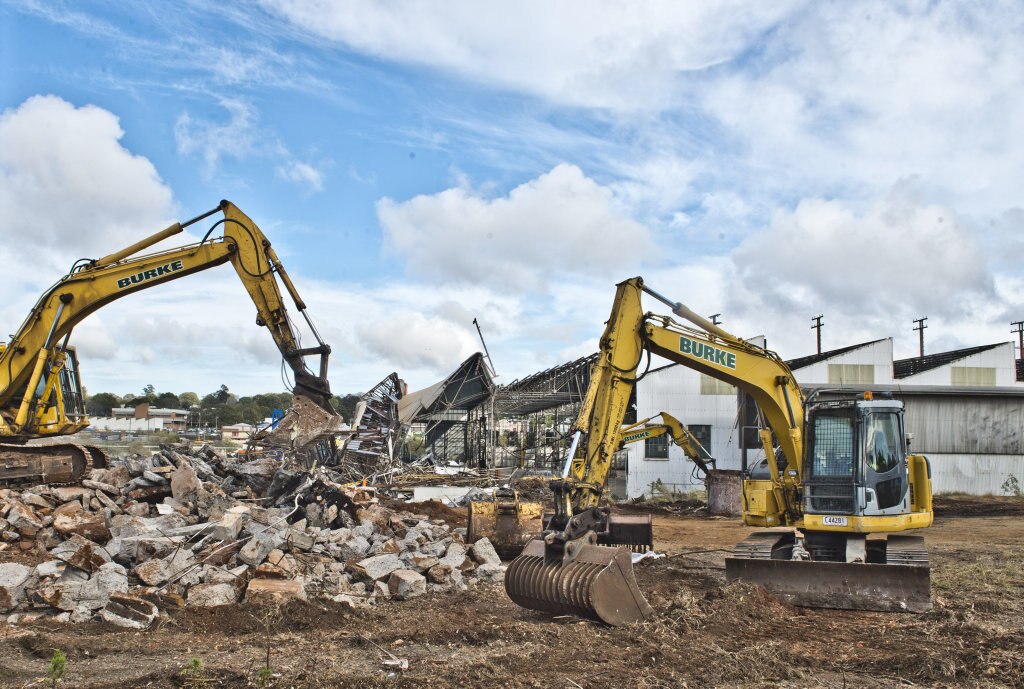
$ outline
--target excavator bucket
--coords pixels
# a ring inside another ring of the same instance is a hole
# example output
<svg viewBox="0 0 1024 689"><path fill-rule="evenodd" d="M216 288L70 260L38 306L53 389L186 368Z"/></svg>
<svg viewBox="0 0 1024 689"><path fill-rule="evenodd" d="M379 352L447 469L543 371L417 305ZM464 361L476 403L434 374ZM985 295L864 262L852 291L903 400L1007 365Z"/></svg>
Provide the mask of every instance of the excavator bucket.
<svg viewBox="0 0 1024 689"><path fill-rule="evenodd" d="M506 592L512 601L525 608L557 614L574 615L602 622L612 626L620 626L642 621L653 616L653 610L639 589L636 582L629 549L625 547L611 547L585 544L574 559L565 563L561 558L550 559L545 556L545 544L543 540L533 540L509 566L505 578Z"/></svg>
<svg viewBox="0 0 1024 689"><path fill-rule="evenodd" d="M739 580L762 586L776 598L800 607L896 612L926 612L931 609L930 574L923 538L889 535L885 562L872 563L793 560L760 556L753 537L738 545L733 557L725 558L727 581ZM773 534L759 534L766 544Z"/></svg>
<svg viewBox="0 0 1024 689"><path fill-rule="evenodd" d="M470 502L468 506L467 541L472 544L485 536L490 540L499 556L505 560L511 560L519 555L527 543L539 536L543 530L543 505L538 502L524 502L519 500L517 494L503 494L498 490L493 500L478 501Z"/></svg>

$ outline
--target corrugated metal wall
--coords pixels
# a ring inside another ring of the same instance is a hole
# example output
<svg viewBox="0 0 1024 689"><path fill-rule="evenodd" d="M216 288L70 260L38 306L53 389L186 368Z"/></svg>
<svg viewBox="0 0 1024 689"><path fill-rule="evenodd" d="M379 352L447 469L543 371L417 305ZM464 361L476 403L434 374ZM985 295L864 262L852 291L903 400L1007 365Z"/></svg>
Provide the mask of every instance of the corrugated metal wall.
<svg viewBox="0 0 1024 689"><path fill-rule="evenodd" d="M946 454L924 453L928 457L932 471L932 485L933 493L951 492L963 492L976 495L992 494L997 495L1005 494L1002 487L1009 477L1013 476L1020 484L1024 486L1024 455L1015 455L985 456L962 454Z"/></svg>
<svg viewBox="0 0 1024 689"><path fill-rule="evenodd" d="M913 452L927 454L947 454L1024 455L1024 405L1019 398L968 396L928 396L908 395L903 398L906 410L905 429L914 436L911 448Z"/></svg>

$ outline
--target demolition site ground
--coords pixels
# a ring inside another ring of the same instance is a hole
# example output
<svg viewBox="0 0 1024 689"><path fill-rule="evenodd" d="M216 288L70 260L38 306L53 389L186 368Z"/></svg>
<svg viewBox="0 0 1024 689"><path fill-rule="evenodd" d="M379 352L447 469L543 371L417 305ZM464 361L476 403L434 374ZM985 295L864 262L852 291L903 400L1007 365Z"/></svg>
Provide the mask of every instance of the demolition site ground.
<svg viewBox="0 0 1024 689"><path fill-rule="evenodd" d="M926 532L932 560L933 611L920 615L798 609L779 603L755 587L724 583L725 551L751 531L734 519L699 516L687 505L646 508L654 512L656 548L668 557L637 564L637 580L657 613L653 619L638 626L614 629L572 618L558 618L518 608L506 598L500 584L480 582L466 592L450 592L356 609L334 602L294 601L278 609L243 605L173 610L148 631L129 631L98 620L75 625L46 621L0 627L0 685L7 687L51 686L46 674L55 648L67 655L67 670L58 687L487 687L883 687L930 686L1024 687L1024 523L1024 500L1017 498L939 497L935 526ZM461 514L435 507L432 517L447 516L456 527ZM258 672L268 662L273 673Z"/></svg>

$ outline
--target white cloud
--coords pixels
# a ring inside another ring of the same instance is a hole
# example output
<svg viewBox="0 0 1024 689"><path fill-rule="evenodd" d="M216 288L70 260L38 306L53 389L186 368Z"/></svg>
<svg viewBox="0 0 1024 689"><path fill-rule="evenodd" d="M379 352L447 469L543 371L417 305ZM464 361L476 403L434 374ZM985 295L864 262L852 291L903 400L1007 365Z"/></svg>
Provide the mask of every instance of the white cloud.
<svg viewBox="0 0 1024 689"><path fill-rule="evenodd" d="M860 213L844 202L805 198L792 213L779 213L766 231L750 237L733 253L743 282L781 310L799 307L814 309L816 304L828 304L861 314L903 314L922 309L951 315L963 313L965 295L993 296L993 286L979 245L954 211L940 206L918 203L902 185L881 201Z"/></svg>
<svg viewBox="0 0 1024 689"><path fill-rule="evenodd" d="M735 63L712 79L705 79L698 90L701 103L745 148L734 160L753 185L774 190L801 189L803 194L832 190L873 195L904 177L917 176L934 191L931 196L966 212L1017 202L1024 154L1015 131L1024 114L1024 43L1020 39L1024 17L1017 2L965 3L950 0L930 3L815 3L777 28L756 61Z"/></svg>
<svg viewBox="0 0 1024 689"><path fill-rule="evenodd" d="M119 142L124 133L115 115L94 105L76 106L56 96L33 96L17 107L0 113L0 231L4 235L5 270L18 271L20 266L42 273L42 280L48 284L56 277L55 270L67 271L73 260L85 256L94 258L138 240L140 231L165 226L172 213L172 194L150 161L125 149Z"/></svg>
<svg viewBox="0 0 1024 689"><path fill-rule="evenodd" d="M307 187L310 191L317 192L322 191L323 187L323 175L321 171L315 167L307 163L291 160L285 164L277 167L276 172L277 176L288 181Z"/></svg>
<svg viewBox="0 0 1024 689"><path fill-rule="evenodd" d="M356 327L356 333L360 342L365 348L393 365L399 371L421 368L432 369L436 371L453 370L455 366L479 348L464 327L455 327L449 320L428 318L416 312L406 315L361 322Z"/></svg>
<svg viewBox="0 0 1024 689"><path fill-rule="evenodd" d="M648 230L617 209L612 192L586 176L574 165L559 165L549 172L511 190L506 196L490 200L466 188L452 188L431 196L420 195L402 203L385 198L376 206L387 248L404 260L411 272L442 282L464 282L532 290L541 289L551 280L565 274L612 275L635 263L650 249Z"/></svg>
<svg viewBox="0 0 1024 689"><path fill-rule="evenodd" d="M221 98L218 103L228 112L229 118L226 122L216 122L208 120L195 119L187 112L182 113L178 118L175 125L175 138L178 152L183 155L195 154L203 159L207 174L212 174L216 169L221 159L226 156L241 159L253 153L259 146L260 135L256 125L258 117L256 109L249 103L241 99L229 98Z"/></svg>
<svg viewBox="0 0 1024 689"><path fill-rule="evenodd" d="M359 0L352 2L325 2L309 0L265 0L263 4L312 34L340 42L351 49L388 59L443 69L483 83L526 92L568 105L628 110L665 107L686 97L679 91L681 72L699 70L735 57L751 39L789 13L798 2L755 4L731 1L681 5L671 0L626 4L609 0L571 0L554 4L540 0L481 4L468 0L435 3L412 0L388 3Z"/></svg>

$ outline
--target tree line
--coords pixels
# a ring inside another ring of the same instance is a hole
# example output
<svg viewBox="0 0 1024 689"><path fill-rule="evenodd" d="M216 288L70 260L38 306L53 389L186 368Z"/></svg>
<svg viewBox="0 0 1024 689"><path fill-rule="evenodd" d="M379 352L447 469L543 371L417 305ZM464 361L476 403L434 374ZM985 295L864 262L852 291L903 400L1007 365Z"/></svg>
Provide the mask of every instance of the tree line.
<svg viewBox="0 0 1024 689"><path fill-rule="evenodd" d="M220 388L201 397L196 392L185 392L178 394L171 392L157 393L153 385L144 386L141 394L131 392L121 396L108 391L86 396L86 412L93 417L110 417L114 407L134 407L147 402L154 408L177 409L186 410L196 414L196 419L188 424L199 423L200 414L203 426L228 425L239 423L257 424L272 416L274 409L286 410L291 406L292 396L291 392L265 393L240 397L230 392L228 386L222 384ZM359 395L348 394L332 397L332 404L337 412L348 422L352 420Z"/></svg>

